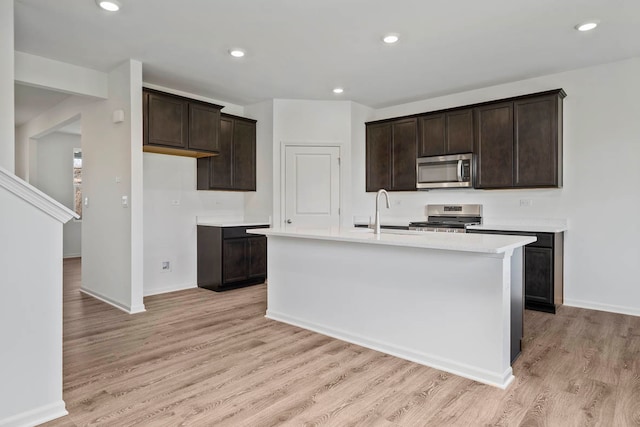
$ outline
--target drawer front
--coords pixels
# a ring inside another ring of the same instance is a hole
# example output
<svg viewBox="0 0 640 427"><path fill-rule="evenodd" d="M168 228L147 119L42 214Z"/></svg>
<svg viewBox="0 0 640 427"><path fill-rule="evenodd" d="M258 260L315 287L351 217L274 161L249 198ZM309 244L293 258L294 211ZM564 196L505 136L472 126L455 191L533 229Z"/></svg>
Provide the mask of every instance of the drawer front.
<svg viewBox="0 0 640 427"><path fill-rule="evenodd" d="M238 238L252 237L256 235L246 233L246 230L262 228L269 228L269 225L257 225L255 226L248 226L228 227L224 227L222 231L222 235L223 239Z"/></svg>

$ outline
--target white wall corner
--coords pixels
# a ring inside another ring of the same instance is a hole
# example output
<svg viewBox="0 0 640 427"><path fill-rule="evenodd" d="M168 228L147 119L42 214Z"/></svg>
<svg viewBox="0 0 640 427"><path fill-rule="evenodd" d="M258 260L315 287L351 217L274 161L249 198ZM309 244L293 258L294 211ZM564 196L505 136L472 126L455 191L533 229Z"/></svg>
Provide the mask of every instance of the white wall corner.
<svg viewBox="0 0 640 427"><path fill-rule="evenodd" d="M0 1L0 93L3 95L0 98L0 130L0 166L11 172L15 172L15 121L14 88L14 1Z"/></svg>

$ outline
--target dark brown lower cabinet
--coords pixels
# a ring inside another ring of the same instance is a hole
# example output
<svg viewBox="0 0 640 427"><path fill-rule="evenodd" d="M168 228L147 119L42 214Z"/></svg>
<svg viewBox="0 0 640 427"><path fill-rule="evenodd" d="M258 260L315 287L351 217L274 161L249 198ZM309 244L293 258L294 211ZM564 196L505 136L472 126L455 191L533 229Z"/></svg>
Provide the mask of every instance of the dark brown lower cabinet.
<svg viewBox="0 0 640 427"><path fill-rule="evenodd" d="M200 224L197 228L197 279L199 287L219 291L245 286L262 283L266 280L267 268L267 250L266 237L249 234L245 230L256 228L268 228L269 225L228 227L204 226Z"/></svg>
<svg viewBox="0 0 640 427"><path fill-rule="evenodd" d="M469 233L495 234L524 235L537 237L537 241L525 246L524 251L525 308L528 309L552 313L556 313L556 306L563 304L563 233L539 233L515 231L489 230L468 230Z"/></svg>

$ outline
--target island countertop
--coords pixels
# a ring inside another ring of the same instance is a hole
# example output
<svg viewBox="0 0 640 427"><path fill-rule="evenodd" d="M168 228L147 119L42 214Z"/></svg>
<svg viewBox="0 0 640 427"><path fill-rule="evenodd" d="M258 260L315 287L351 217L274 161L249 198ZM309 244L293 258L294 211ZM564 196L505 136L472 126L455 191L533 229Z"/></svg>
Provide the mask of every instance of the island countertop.
<svg viewBox="0 0 640 427"><path fill-rule="evenodd" d="M536 237L528 236L452 233L414 231L394 230L382 230L381 234L375 235L371 229L330 227L321 228L315 227L285 227L248 230L247 233L284 237L349 242L377 245L397 246L441 250L499 254L509 252L514 249L536 241Z"/></svg>

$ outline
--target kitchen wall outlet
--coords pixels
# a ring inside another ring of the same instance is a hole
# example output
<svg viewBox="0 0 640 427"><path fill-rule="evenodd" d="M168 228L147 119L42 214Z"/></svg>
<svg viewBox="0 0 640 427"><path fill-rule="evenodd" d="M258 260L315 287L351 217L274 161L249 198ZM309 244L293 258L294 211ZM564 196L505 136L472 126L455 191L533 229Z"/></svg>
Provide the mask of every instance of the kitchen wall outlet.
<svg viewBox="0 0 640 427"><path fill-rule="evenodd" d="M164 261L161 263L162 271L165 272L170 272L171 270L171 266L170 261Z"/></svg>
<svg viewBox="0 0 640 427"><path fill-rule="evenodd" d="M84 200L84 206L87 207L89 206L89 197L85 197Z"/></svg>
<svg viewBox="0 0 640 427"><path fill-rule="evenodd" d="M128 197L129 196L122 196L122 200L121 203L123 208L127 208L129 206Z"/></svg>
<svg viewBox="0 0 640 427"><path fill-rule="evenodd" d="M520 199L520 207L531 207L533 204L533 200L531 199Z"/></svg>
<svg viewBox="0 0 640 427"><path fill-rule="evenodd" d="M180 200L174 200L176 199L170 201L172 207L173 206L179 206L180 204Z"/></svg>
<svg viewBox="0 0 640 427"><path fill-rule="evenodd" d="M121 183L121 177L117 176L115 178L115 183Z"/></svg>

